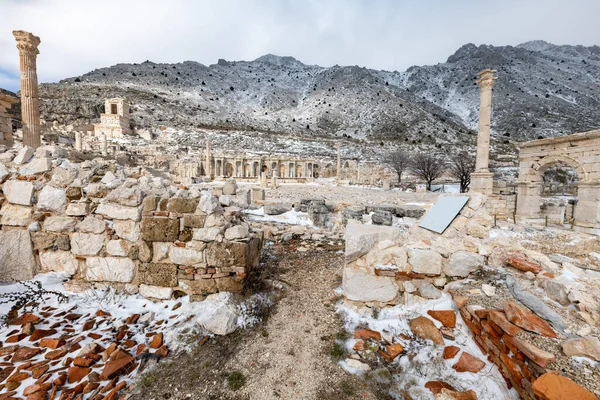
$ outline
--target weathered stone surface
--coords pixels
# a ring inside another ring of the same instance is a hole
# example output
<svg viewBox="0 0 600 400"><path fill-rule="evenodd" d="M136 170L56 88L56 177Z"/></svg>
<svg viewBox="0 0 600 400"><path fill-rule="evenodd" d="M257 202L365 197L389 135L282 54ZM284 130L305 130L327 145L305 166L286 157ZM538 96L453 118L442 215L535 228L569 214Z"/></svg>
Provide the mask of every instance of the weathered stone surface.
<svg viewBox="0 0 600 400"><path fill-rule="evenodd" d="M423 280L412 281L415 282L418 288L420 296L429 299L437 299L442 296L442 292L438 289L432 284L427 281Z"/></svg>
<svg viewBox="0 0 600 400"><path fill-rule="evenodd" d="M106 245L106 250L109 255L116 256L128 256L129 253L132 247L132 243L128 241L124 240L110 240Z"/></svg>
<svg viewBox="0 0 600 400"><path fill-rule="evenodd" d="M131 207L135 207L139 206L142 202L143 198L143 193L139 188L135 187L130 187L120 186L109 193L106 197L107 201L125 206Z"/></svg>
<svg viewBox="0 0 600 400"><path fill-rule="evenodd" d="M442 388L435 398L437 400L478 400L476 392L472 390L461 392L451 390L446 388Z"/></svg>
<svg viewBox="0 0 600 400"><path fill-rule="evenodd" d="M229 295L225 293L219 293L208 296L205 302L204 307L198 316L197 323L210 332L219 335L226 335L235 331L237 327L237 322L239 315L239 309L229 301Z"/></svg>
<svg viewBox="0 0 600 400"><path fill-rule="evenodd" d="M228 196L235 195L237 191L237 185L235 180L227 180L223 188L223 194Z"/></svg>
<svg viewBox="0 0 600 400"><path fill-rule="evenodd" d="M29 280L38 273L38 269L34 255L29 231L25 230L4 230L0 232L0 264L2 267L0 273L0 281L22 281Z"/></svg>
<svg viewBox="0 0 600 400"><path fill-rule="evenodd" d="M371 368L368 364L355 359L350 358L346 358L344 361L348 367L356 371L361 371L358 373L367 372L371 370Z"/></svg>
<svg viewBox="0 0 600 400"><path fill-rule="evenodd" d="M483 256L470 252L460 250L451 254L447 264L444 266L443 271L447 276L452 276L467 277L472 272L482 267L484 262Z"/></svg>
<svg viewBox="0 0 600 400"><path fill-rule="evenodd" d="M412 272L429 275L438 275L441 273L442 263L442 258L440 254L431 249L409 248L408 253L409 262Z"/></svg>
<svg viewBox="0 0 600 400"><path fill-rule="evenodd" d="M452 310L430 310L426 313L433 318L442 323L443 326L451 328L455 328L456 324L456 313Z"/></svg>
<svg viewBox="0 0 600 400"><path fill-rule="evenodd" d="M108 380L118 376L130 372L134 368L135 364L135 359L131 355L127 354L121 358L110 360L106 363L100 375L100 380Z"/></svg>
<svg viewBox="0 0 600 400"><path fill-rule="evenodd" d="M213 293L217 292L217 288L215 279L197 279L199 280L186 281L185 283L179 282L180 287L185 290L187 294L194 295L204 295Z"/></svg>
<svg viewBox="0 0 600 400"><path fill-rule="evenodd" d="M52 170L52 160L48 157L39 157L41 158L36 158L27 164L19 168L19 173L23 175L33 175L38 174Z"/></svg>
<svg viewBox="0 0 600 400"><path fill-rule="evenodd" d="M65 188L70 185L74 181L77 176L77 169L73 168L66 168L58 167L53 170L52 175L51 184L56 187L60 187Z"/></svg>
<svg viewBox="0 0 600 400"><path fill-rule="evenodd" d="M172 198L168 201L167 206L167 211L177 213L194 213L196 209L198 204L198 200L193 198L181 198L175 197L177 198Z"/></svg>
<svg viewBox="0 0 600 400"><path fill-rule="evenodd" d="M170 299L173 293L173 289L169 287L152 286L144 284L140 284L139 290L139 294L143 296L148 298L152 298L162 300L166 300Z"/></svg>
<svg viewBox="0 0 600 400"><path fill-rule="evenodd" d="M106 228L106 224L104 220L92 216L88 216L82 221L77 224L77 231L87 233L92 233L99 234L104 233Z"/></svg>
<svg viewBox="0 0 600 400"><path fill-rule="evenodd" d="M553 373L545 373L539 377L533 382L532 389L535 395L539 397L542 400L597 400L597 397L586 389L566 377Z"/></svg>
<svg viewBox="0 0 600 400"><path fill-rule="evenodd" d="M0 162L0 183L2 183L10 176L10 172L2 162Z"/></svg>
<svg viewBox="0 0 600 400"><path fill-rule="evenodd" d="M43 272L49 271L66 272L73 276L78 270L79 262L71 252L67 251L48 251L44 252L40 252L40 261L41 267Z"/></svg>
<svg viewBox="0 0 600 400"><path fill-rule="evenodd" d="M5 203L0 210L0 214L2 214L2 217L0 221L0 224L10 226L28 226L32 221L32 217L33 209L29 207Z"/></svg>
<svg viewBox="0 0 600 400"><path fill-rule="evenodd" d="M34 187L32 183L27 181L14 180L10 180L3 184L2 190L5 196L7 201L13 204L28 206L32 206L32 196L34 191Z"/></svg>
<svg viewBox="0 0 600 400"><path fill-rule="evenodd" d="M87 196L87 197L96 199L103 198L109 193L109 189L103 184L99 183L93 183L88 185L85 189Z"/></svg>
<svg viewBox="0 0 600 400"><path fill-rule="evenodd" d="M393 222L393 217L391 212L379 210L372 213L371 217L371 221L372 219L373 224L380 225L391 226Z"/></svg>
<svg viewBox="0 0 600 400"><path fill-rule="evenodd" d="M506 317L505 313L499 311L493 310L489 312L489 319L493 322L505 332L511 336L516 336L523 330L510 322Z"/></svg>
<svg viewBox="0 0 600 400"><path fill-rule="evenodd" d="M149 217L143 219L141 223L141 234L142 240L153 242L173 242L177 240L179 236L179 223L178 219L174 219L162 217Z"/></svg>
<svg viewBox="0 0 600 400"><path fill-rule="evenodd" d="M76 232L71 235L71 250L74 255L88 256L92 256L97 255L104 245L106 239L105 235L101 235L85 233Z"/></svg>
<svg viewBox="0 0 600 400"><path fill-rule="evenodd" d="M389 267L393 266L397 268L398 271L406 271L408 260L406 250L399 246L395 246L392 241L385 241L377 244L376 247L369 252L366 257L366 264L370 267L380 267L384 266Z"/></svg>
<svg viewBox="0 0 600 400"><path fill-rule="evenodd" d="M72 203L67 204L66 215L71 216L83 216L87 215L89 210L89 206L88 203L84 202L72 202Z"/></svg>
<svg viewBox="0 0 600 400"><path fill-rule="evenodd" d="M74 231L77 224L76 220L68 217L62 216L50 216L44 220L43 224L46 231L55 232L63 232L67 231L71 232Z"/></svg>
<svg viewBox="0 0 600 400"><path fill-rule="evenodd" d="M579 357L587 357L592 359L596 361L600 361L600 339L593 337L584 338L569 339L562 343L562 347L564 354L568 356Z"/></svg>
<svg viewBox="0 0 600 400"><path fill-rule="evenodd" d="M536 346L516 337L510 339L514 345L526 355L530 359L537 364L542 367L546 367L556 359L555 355L544 350L543 350Z"/></svg>
<svg viewBox="0 0 600 400"><path fill-rule="evenodd" d="M195 214L193 215L187 214L183 216L183 226L185 227L196 228L202 228L204 225L206 219L206 215L199 215Z"/></svg>
<svg viewBox="0 0 600 400"><path fill-rule="evenodd" d="M193 235L193 240L196 240L206 242L210 242L215 241L220 234L221 233L221 229L217 227L212 227L210 228L201 228L195 231Z"/></svg>
<svg viewBox="0 0 600 400"><path fill-rule="evenodd" d="M456 346L448 346L444 348L443 357L445 359L451 359L455 357L458 352L460 352L460 348Z"/></svg>
<svg viewBox="0 0 600 400"><path fill-rule="evenodd" d="M169 254L169 258L171 262L175 264L189 266L202 263L206 260L204 258L204 254L202 251L198 251L192 248L178 247L171 247Z"/></svg>
<svg viewBox="0 0 600 400"><path fill-rule="evenodd" d="M103 281L127 283L131 282L133 278L135 270L135 264L130 258L103 257L90 257L86 259L87 270L86 273L86 279L90 281Z"/></svg>
<svg viewBox="0 0 600 400"><path fill-rule="evenodd" d="M522 307L511 301L504 301L504 310L509 321L514 324L528 331L540 334L541 335L549 337L556 338L557 335L547 322L543 320L529 310Z"/></svg>
<svg viewBox="0 0 600 400"><path fill-rule="evenodd" d="M218 199L209 193L202 193L198 204L197 211L205 215L216 213L222 213L222 208L218 201Z"/></svg>
<svg viewBox="0 0 600 400"><path fill-rule="evenodd" d="M243 279L238 277L225 277L216 279L217 289L219 292L225 292L238 293L242 291L244 286Z"/></svg>
<svg viewBox="0 0 600 400"><path fill-rule="evenodd" d="M223 267L247 265L249 248L248 244L240 242L234 242L224 243L212 242L207 247L205 251L206 261L210 267Z"/></svg>
<svg viewBox="0 0 600 400"><path fill-rule="evenodd" d="M570 304L569 295L570 290L567 286L553 279L544 279L540 282L539 286L543 288L547 296L551 299L565 306Z"/></svg>
<svg viewBox="0 0 600 400"><path fill-rule="evenodd" d="M268 215L278 215L282 214L291 210L291 205L287 204L277 203L269 203L264 205L264 213Z"/></svg>
<svg viewBox="0 0 600 400"><path fill-rule="evenodd" d="M248 226L244 225L236 225L226 230L224 235L226 240L232 240L243 239L247 237L249 232Z"/></svg>
<svg viewBox="0 0 600 400"><path fill-rule="evenodd" d="M452 368L459 372L468 372L477 373L485 366L485 362L484 362L473 356L465 351L464 350L458 361L454 364Z"/></svg>
<svg viewBox="0 0 600 400"><path fill-rule="evenodd" d="M112 219L121 220L126 220L139 221L141 217L141 207L131 207L105 202L104 202L99 204L99 205L95 212L96 214L100 214Z"/></svg>
<svg viewBox="0 0 600 400"><path fill-rule="evenodd" d="M345 238L346 243L345 252L345 256L348 263L366 254L374 248L377 243L385 240L389 240L398 244L402 238L402 234L399 229L392 227L374 225L352 224L346 225Z"/></svg>
<svg viewBox="0 0 600 400"><path fill-rule="evenodd" d="M141 234L140 227L140 223L134 221L122 220L118 220L113 222L113 228L116 234L121 238L132 242L136 242L140 240Z"/></svg>
<svg viewBox="0 0 600 400"><path fill-rule="evenodd" d="M425 317L421 316L416 318L409 321L409 326L412 332L417 336L423 339L430 340L437 345L444 345L444 341L442 336L438 329L433 322L429 319Z"/></svg>
<svg viewBox="0 0 600 400"><path fill-rule="evenodd" d="M38 209L43 210L57 212L64 212L66 208L67 203L67 199L66 194L64 189L57 188L47 185L38 193L38 198L37 205Z"/></svg>
<svg viewBox="0 0 600 400"><path fill-rule="evenodd" d="M344 296L350 300L359 301L376 301L387 302L393 300L398 294L399 287L392 278L385 276L376 276L371 268L354 266L346 266L343 271L343 290Z"/></svg>
<svg viewBox="0 0 600 400"><path fill-rule="evenodd" d="M168 263L146 263L139 266L139 278L140 282L150 286L169 287L173 287L177 286L177 265Z"/></svg>
<svg viewBox="0 0 600 400"><path fill-rule="evenodd" d="M13 160L14 164L22 164L30 160L33 156L35 152L33 148L29 146L24 146L17 154Z"/></svg>
<svg viewBox="0 0 600 400"><path fill-rule="evenodd" d="M494 247L488 258L488 264L490 267L497 268L505 267L507 259L513 257L517 257L524 258L525 256L524 252L518 249L513 248L499 245L499 246Z"/></svg>

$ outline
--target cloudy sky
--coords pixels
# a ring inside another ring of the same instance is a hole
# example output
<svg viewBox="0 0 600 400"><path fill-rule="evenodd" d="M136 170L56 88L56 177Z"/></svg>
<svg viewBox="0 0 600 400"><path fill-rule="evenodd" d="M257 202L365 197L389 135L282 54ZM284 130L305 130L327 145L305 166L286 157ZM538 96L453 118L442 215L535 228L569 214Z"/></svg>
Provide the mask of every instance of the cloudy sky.
<svg viewBox="0 0 600 400"><path fill-rule="evenodd" d="M141 62L148 59L155 62L175 62L194 60L209 65L221 58L229 60L251 60L267 53L292 56L306 63L323 65L357 65L389 70L404 70L412 65L434 64L443 61L464 43L503 45L514 45L530 40L541 39L557 44L600 45L600 0L321 0L0 0L0 87L18 91L18 53L11 31L15 29L27 30L41 37L38 73L40 82L54 81L82 74L96 68L129 62Z"/></svg>

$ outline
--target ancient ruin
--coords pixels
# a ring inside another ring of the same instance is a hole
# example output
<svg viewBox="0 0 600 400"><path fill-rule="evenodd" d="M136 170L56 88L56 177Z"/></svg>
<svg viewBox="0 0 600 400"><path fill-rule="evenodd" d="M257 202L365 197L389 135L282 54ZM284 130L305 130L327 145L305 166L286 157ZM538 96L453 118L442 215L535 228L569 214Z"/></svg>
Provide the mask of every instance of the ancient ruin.
<svg viewBox="0 0 600 400"><path fill-rule="evenodd" d="M480 72L478 81L480 89L480 99L479 120L477 138L476 165L475 171L471 175L470 191L486 194L492 194L493 178L493 174L489 170L490 129L491 119L492 91L495 79L498 79L494 75L496 71L487 69Z"/></svg>
<svg viewBox="0 0 600 400"><path fill-rule="evenodd" d="M8 92L0 90L0 145L12 146L14 142L13 137L13 131L11 109L13 104L19 101L18 98Z"/></svg>
<svg viewBox="0 0 600 400"><path fill-rule="evenodd" d="M37 65L36 59L39 52L38 47L40 43L40 38L28 32L22 31L12 31L17 43L17 47L19 51L20 63L20 77L21 85L20 89L21 97L21 107L23 131L23 144L35 148L41 146L40 118L38 92Z"/></svg>
<svg viewBox="0 0 600 400"><path fill-rule="evenodd" d="M121 138L125 135L130 133L129 108L127 101L125 99L116 98L112 99L105 99L105 112L99 117L101 118L100 123L94 125L94 135L100 138L105 137L108 139L112 139Z"/></svg>

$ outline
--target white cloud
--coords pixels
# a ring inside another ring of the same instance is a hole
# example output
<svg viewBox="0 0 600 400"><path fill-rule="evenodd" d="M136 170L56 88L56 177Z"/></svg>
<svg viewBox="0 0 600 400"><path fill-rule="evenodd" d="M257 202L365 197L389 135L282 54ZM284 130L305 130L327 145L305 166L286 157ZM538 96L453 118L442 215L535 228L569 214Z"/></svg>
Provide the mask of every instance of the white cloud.
<svg viewBox="0 0 600 400"><path fill-rule="evenodd" d="M170 0L0 0L3 27L0 31L0 69L18 74L18 55L11 32L14 28L28 30L41 37L38 73L41 82L58 80L121 62L139 62L149 59L156 62L174 62L193 60L206 64L215 63L219 57L231 60L253 59L267 53L293 56L306 63L325 65L358 65L381 69L404 70L410 66L442 62L459 47L466 43L504 45L539 39L559 44L597 44L600 32L596 19L600 12L600 2L595 0L507 0L500 2L482 2L478 0L432 0L419 2L403 0Z"/></svg>

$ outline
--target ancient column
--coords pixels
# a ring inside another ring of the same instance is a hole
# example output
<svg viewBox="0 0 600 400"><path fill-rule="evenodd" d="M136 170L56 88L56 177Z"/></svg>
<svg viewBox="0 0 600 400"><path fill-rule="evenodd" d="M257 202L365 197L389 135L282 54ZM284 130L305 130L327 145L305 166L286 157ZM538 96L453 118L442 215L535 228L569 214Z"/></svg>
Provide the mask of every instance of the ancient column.
<svg viewBox="0 0 600 400"><path fill-rule="evenodd" d="M76 131L75 134L75 150L79 152L83 151L82 150L82 133L78 131Z"/></svg>
<svg viewBox="0 0 600 400"><path fill-rule="evenodd" d="M211 142L207 141L206 146L206 153L205 158L206 156L205 171L205 176L209 178L210 180L211 174L211 164L210 160L211 156L210 151L210 143Z"/></svg>
<svg viewBox="0 0 600 400"><path fill-rule="evenodd" d="M40 129L40 117L38 97L38 88L36 58L39 53L38 46L40 43L40 38L28 32L22 31L12 31L16 40L20 58L20 71L21 75L20 82L21 107L22 119L23 144L35 148L41 146Z"/></svg>
<svg viewBox="0 0 600 400"><path fill-rule="evenodd" d="M360 185L360 161L357 161L357 184Z"/></svg>
<svg viewBox="0 0 600 400"><path fill-rule="evenodd" d="M341 178L341 143L339 140L337 143L337 171L336 176L338 180Z"/></svg>
<svg viewBox="0 0 600 400"><path fill-rule="evenodd" d="M492 91L494 80L498 78L494 77L495 70L486 69L480 72L478 81L480 89L480 103L478 133L477 141L476 164L475 172L471 174L470 192L477 192L489 195L493 193L493 174L488 170L489 162L490 132L491 114Z"/></svg>
<svg viewBox="0 0 600 400"><path fill-rule="evenodd" d="M107 138L105 134L102 134L101 137L101 152L103 156L107 156L108 155L107 142Z"/></svg>

